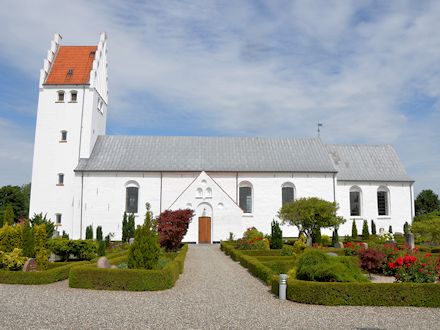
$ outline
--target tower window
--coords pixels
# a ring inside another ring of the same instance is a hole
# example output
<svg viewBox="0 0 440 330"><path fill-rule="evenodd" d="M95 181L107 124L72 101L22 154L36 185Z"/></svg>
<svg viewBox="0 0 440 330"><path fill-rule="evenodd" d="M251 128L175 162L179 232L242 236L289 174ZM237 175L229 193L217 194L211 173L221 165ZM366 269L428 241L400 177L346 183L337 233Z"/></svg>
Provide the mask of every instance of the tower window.
<svg viewBox="0 0 440 330"><path fill-rule="evenodd" d="M55 213L56 220L56 224L60 225L61 223L62 218L62 214L58 213L56 215Z"/></svg>
<svg viewBox="0 0 440 330"><path fill-rule="evenodd" d="M63 173L59 173L58 176L58 184L56 184L60 186L64 185L64 175Z"/></svg>
<svg viewBox="0 0 440 330"><path fill-rule="evenodd" d="M61 130L61 137L60 142L67 142L67 131L63 130L62 132Z"/></svg>
<svg viewBox="0 0 440 330"><path fill-rule="evenodd" d="M57 102L64 102L64 96L65 92L63 91L58 91L58 98Z"/></svg>
<svg viewBox="0 0 440 330"><path fill-rule="evenodd" d="M138 193L139 189L140 188L131 186L126 188L126 212L129 213L137 213L138 211Z"/></svg>
<svg viewBox="0 0 440 330"><path fill-rule="evenodd" d="M70 102L77 102L77 91L72 91L71 94L71 98Z"/></svg>

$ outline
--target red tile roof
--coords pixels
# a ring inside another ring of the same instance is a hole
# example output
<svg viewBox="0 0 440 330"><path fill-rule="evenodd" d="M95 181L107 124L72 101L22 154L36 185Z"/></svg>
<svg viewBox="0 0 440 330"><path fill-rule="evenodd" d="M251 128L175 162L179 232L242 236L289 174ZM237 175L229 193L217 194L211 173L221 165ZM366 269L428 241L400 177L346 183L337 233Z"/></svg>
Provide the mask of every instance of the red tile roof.
<svg viewBox="0 0 440 330"><path fill-rule="evenodd" d="M95 46L60 46L54 62L51 68L45 83L47 85L63 85L89 84L90 74L97 47Z"/></svg>

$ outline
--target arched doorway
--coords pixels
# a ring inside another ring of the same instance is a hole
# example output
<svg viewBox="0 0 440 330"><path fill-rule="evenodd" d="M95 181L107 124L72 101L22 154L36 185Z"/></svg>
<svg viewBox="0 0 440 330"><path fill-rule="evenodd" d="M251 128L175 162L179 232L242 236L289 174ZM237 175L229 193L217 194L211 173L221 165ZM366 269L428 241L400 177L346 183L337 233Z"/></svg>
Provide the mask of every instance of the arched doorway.
<svg viewBox="0 0 440 330"><path fill-rule="evenodd" d="M197 207L196 211L196 215L198 223L198 244L212 244L212 207L209 203L203 202Z"/></svg>

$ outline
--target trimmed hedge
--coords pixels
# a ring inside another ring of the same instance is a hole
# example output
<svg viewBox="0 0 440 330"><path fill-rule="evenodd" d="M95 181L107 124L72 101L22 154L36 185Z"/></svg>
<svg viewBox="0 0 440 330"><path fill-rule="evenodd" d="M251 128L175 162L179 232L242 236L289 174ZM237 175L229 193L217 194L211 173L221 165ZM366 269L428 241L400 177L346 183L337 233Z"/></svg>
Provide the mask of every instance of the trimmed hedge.
<svg viewBox="0 0 440 330"><path fill-rule="evenodd" d="M84 265L89 262L82 261L84 262L63 262L49 263L48 270L42 271L33 272L13 271L0 271L0 283L7 284L23 284L27 285L46 284L68 279L70 270L74 266Z"/></svg>
<svg viewBox="0 0 440 330"><path fill-rule="evenodd" d="M173 261L169 262L163 269L159 270L123 269L102 269L98 268L94 265L75 267L71 269L69 277L69 286L75 288L80 288L104 290L150 291L163 290L173 287L179 276L183 272L185 256L188 250L188 245L184 245ZM127 258L125 255L118 258L110 259L111 263L116 263L118 259Z"/></svg>
<svg viewBox="0 0 440 330"><path fill-rule="evenodd" d="M300 303L337 306L335 305L369 306L406 306L429 307L440 307L440 284L428 283L365 283L347 282L343 283L333 282L322 282L302 281L294 279L289 279L287 285L287 299ZM278 295L279 283L277 277L272 277L272 292Z"/></svg>

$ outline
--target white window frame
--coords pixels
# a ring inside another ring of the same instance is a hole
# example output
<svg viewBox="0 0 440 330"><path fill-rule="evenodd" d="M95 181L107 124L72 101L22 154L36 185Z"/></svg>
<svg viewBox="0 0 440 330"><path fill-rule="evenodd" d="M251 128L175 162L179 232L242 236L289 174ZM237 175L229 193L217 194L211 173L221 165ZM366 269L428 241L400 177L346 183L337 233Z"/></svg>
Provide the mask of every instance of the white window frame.
<svg viewBox="0 0 440 330"><path fill-rule="evenodd" d="M239 188L250 188L251 194L251 203L250 212L244 212L246 211L242 209L243 211L243 215L247 216L252 215L253 215L254 211L254 206L255 208L254 201L254 192L253 185L248 181L241 181L238 188L239 195L238 202L240 208L241 208L240 204L241 198L240 191L241 189Z"/></svg>

